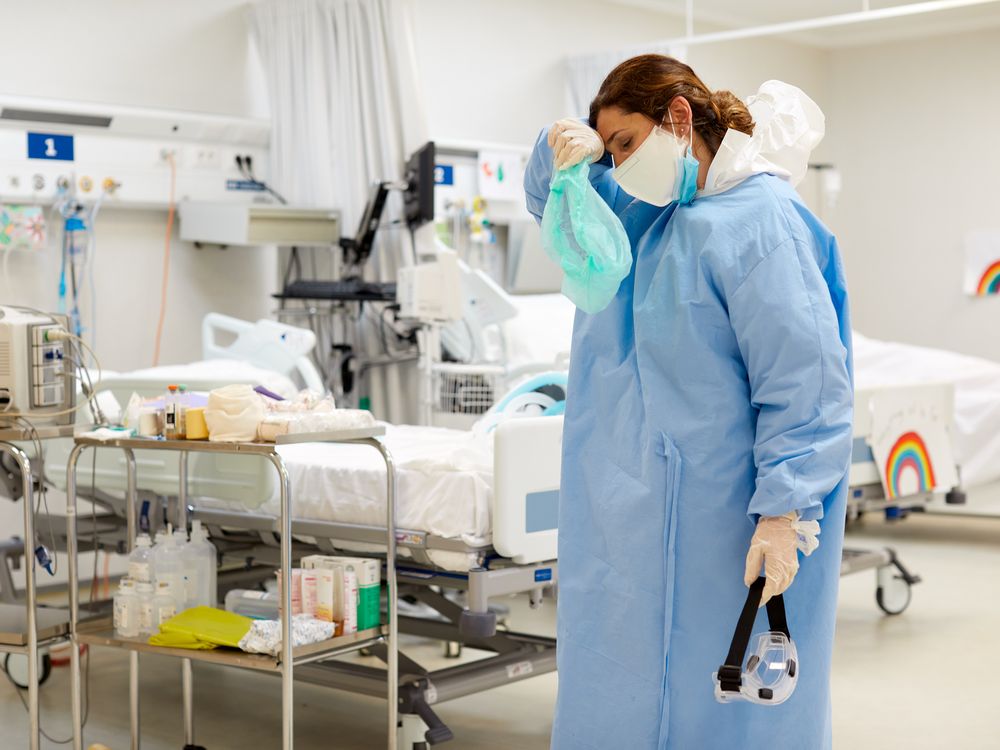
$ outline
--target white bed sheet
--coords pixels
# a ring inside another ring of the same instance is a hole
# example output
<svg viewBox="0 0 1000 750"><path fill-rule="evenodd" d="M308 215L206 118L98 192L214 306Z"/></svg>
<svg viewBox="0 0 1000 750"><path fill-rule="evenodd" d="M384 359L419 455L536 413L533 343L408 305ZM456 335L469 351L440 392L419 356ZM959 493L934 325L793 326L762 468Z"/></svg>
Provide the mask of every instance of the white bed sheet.
<svg viewBox="0 0 1000 750"><path fill-rule="evenodd" d="M955 389L955 425L954 444L955 458L961 469L961 482L964 487L983 485L1000 479L1000 363L943 350L875 340L854 332L855 377L858 389L897 385L952 383Z"/></svg>
<svg viewBox="0 0 1000 750"><path fill-rule="evenodd" d="M110 386L120 381L137 382L147 382L157 389L162 389L166 383L192 383L197 384L202 382L225 383L251 383L263 386L283 397L293 397L299 390L288 376L269 370L260 368L240 360L212 359L183 364L168 365L125 372L109 372L102 373Z"/></svg>
<svg viewBox="0 0 1000 750"><path fill-rule="evenodd" d="M557 357L570 351L576 307L563 294L539 294L535 295L514 295L510 298L518 310L518 315L503 324L504 338L506 343L507 367L512 370L522 366L555 361Z"/></svg>
<svg viewBox="0 0 1000 750"><path fill-rule="evenodd" d="M491 508L493 477L492 439L472 432L429 427L387 425L385 441L397 466L397 527L461 540L474 545L489 544L491 532ZM381 455L370 446L323 444L314 443L282 446L279 451L287 466L292 490L294 518L384 527L386 514L386 472ZM466 570L477 562L467 554L435 552L431 557L437 564L452 570ZM231 510L246 510L238 503L199 498L198 504L203 507L224 507ZM256 511L278 516L280 510L278 498L274 497Z"/></svg>

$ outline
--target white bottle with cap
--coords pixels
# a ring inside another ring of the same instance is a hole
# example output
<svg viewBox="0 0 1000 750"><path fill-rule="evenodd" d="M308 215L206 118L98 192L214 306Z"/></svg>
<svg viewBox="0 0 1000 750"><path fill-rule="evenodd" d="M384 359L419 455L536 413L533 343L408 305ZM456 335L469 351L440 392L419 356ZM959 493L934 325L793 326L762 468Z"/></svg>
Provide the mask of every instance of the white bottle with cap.
<svg viewBox="0 0 1000 750"><path fill-rule="evenodd" d="M192 557L188 536L186 530L175 529L172 534L171 540L174 546L178 550L181 563L182 573L181 590L174 592L180 607L186 609L194 606L198 581L197 561Z"/></svg>
<svg viewBox="0 0 1000 750"><path fill-rule="evenodd" d="M128 577L136 582L143 581L151 582L154 578L153 563L153 544L148 534L140 534L136 539L135 545L129 557L128 568Z"/></svg>
<svg viewBox="0 0 1000 750"><path fill-rule="evenodd" d="M154 604L154 593L152 583L146 581L136 582L136 592L138 615L138 635L151 635L157 633L157 625Z"/></svg>
<svg viewBox="0 0 1000 750"><path fill-rule="evenodd" d="M187 552L188 559L193 563L197 583L194 593L194 597L188 606L204 606L217 607L217 551L213 544L209 541L207 533L199 520L194 520L192 526L191 539L188 545Z"/></svg>
<svg viewBox="0 0 1000 750"><path fill-rule="evenodd" d="M157 585L153 602L155 621L157 628L165 622L175 616L177 612L176 601L171 582L167 581L159 581Z"/></svg>
<svg viewBox="0 0 1000 750"><path fill-rule="evenodd" d="M184 561L182 548L178 544L178 539L171 534L163 534L161 542L161 533L157 537L157 544L154 550L153 558L155 579L159 581L168 581L171 585L171 591L177 603L177 611L185 609Z"/></svg>
<svg viewBox="0 0 1000 750"><path fill-rule="evenodd" d="M126 576L119 581L119 588L114 597L113 604L113 612L114 628L117 634L123 637L134 637L139 635L138 604L135 589L135 582Z"/></svg>

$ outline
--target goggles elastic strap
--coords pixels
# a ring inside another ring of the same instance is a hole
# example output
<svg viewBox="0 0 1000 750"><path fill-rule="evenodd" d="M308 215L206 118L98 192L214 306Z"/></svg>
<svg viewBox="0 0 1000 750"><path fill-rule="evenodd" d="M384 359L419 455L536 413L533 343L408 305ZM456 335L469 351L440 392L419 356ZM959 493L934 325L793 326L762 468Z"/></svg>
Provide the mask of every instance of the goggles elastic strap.
<svg viewBox="0 0 1000 750"><path fill-rule="evenodd" d="M748 647L766 579L760 576L749 588L748 595L736 627L729 651L724 664L718 670L720 688L727 692L739 692L742 685L742 665ZM791 641L782 595L778 595L771 598L766 605L769 624L772 631L781 632Z"/></svg>

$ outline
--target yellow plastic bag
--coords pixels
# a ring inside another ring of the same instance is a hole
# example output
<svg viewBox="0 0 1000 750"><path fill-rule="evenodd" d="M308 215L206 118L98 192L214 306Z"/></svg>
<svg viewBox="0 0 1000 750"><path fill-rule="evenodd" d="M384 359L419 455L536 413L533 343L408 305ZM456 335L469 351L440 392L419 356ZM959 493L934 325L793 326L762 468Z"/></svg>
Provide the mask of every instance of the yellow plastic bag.
<svg viewBox="0 0 1000 750"><path fill-rule="evenodd" d="M171 648L177 648L193 650L210 650L218 648L215 644L199 640L192 636L180 633L165 632L161 632L150 637L148 640L149 645Z"/></svg>
<svg viewBox="0 0 1000 750"><path fill-rule="evenodd" d="M252 622L250 618L233 613L209 607L201 606L183 611L160 625L160 635L180 641L184 638L214 646L239 647L239 642L250 629ZM195 648L192 646L185 646L177 645L181 648ZM151 645L162 645L154 642L150 638Z"/></svg>

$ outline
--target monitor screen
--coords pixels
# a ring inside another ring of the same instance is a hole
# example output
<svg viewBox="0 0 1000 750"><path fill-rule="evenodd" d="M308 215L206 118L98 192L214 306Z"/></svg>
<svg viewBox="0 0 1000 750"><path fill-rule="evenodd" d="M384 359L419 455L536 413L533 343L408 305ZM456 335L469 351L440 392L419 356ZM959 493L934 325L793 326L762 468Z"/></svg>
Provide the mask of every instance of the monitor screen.
<svg viewBox="0 0 1000 750"><path fill-rule="evenodd" d="M435 146L433 142L428 142L411 156L407 163L404 178L407 184L404 194L404 208L405 218L410 228L416 228L434 220L434 190Z"/></svg>

